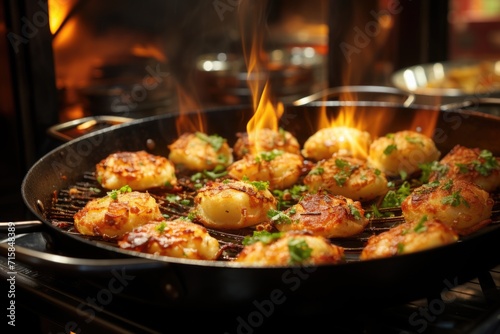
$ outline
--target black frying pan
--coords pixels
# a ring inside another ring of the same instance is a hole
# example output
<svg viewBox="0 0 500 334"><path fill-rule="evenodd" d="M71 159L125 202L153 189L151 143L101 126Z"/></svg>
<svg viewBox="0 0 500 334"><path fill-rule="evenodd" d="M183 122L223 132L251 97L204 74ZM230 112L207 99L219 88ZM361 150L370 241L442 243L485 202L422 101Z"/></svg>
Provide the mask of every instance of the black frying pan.
<svg viewBox="0 0 500 334"><path fill-rule="evenodd" d="M109 154L121 150L146 150L155 154L168 155L167 145L177 138L174 113L137 120L80 137L62 145L46 155L31 168L25 178L21 190L26 205L42 222L44 229L75 246L101 250L105 253L124 255L123 259L103 259L91 260L42 257L28 250L18 249L18 258L41 267L56 267L73 262L83 273L96 269L110 270L113 266L131 269L151 269L155 271L150 280L152 284L156 282L170 292L159 297L168 305L217 309L255 308L255 302L270 301L284 308L288 306L295 311L305 309L309 311L342 308L351 305L379 304L381 300L392 301L408 301L428 295L430 291L440 291L445 283L454 285L476 277L478 272L488 269L500 262L500 225L494 224L454 244L416 253L384 259L311 267L256 268L243 266L230 262L199 261L155 256L123 250L111 245L64 232L45 218L44 210L50 206L54 193L80 180L84 172L93 171L96 163ZM441 152L446 153L456 144L487 149L499 156L500 152L498 137L500 129L500 118L472 111L444 111L416 106L409 107L382 103L345 103L335 102L326 107L328 115L335 116L342 108L341 104L356 104L356 119L377 116L382 120L376 134L373 121L364 128L375 136L416 127L430 132L434 127L428 116L434 115L437 119L434 139ZM253 111L249 107L217 108L203 111L207 126L206 133L223 135L232 145L236 138L236 132L244 131ZM310 105L287 107L280 121L281 126L295 135L301 143L314 133L321 108ZM417 116L425 116L416 124L412 123ZM194 111L191 116L196 119ZM55 265L47 264L55 261Z"/></svg>

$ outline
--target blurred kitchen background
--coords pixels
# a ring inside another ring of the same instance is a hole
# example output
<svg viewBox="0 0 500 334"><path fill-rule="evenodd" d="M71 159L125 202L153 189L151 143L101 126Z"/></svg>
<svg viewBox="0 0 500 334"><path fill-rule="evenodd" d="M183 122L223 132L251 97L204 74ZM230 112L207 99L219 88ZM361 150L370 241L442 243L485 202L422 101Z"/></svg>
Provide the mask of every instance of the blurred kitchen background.
<svg viewBox="0 0 500 334"><path fill-rule="evenodd" d="M330 88L352 86L392 88L409 95L407 88L418 88L427 78L427 69L433 71L433 77L444 74L448 62L474 61L475 66L487 61L494 65L486 74L475 75L487 89L464 95L452 90L449 96L416 94L415 102L439 107L445 102L473 99L473 108L478 107L478 99L498 96L500 72L500 0L494 0L140 0L0 0L0 86L0 222L34 219L21 197L21 183L32 165L51 150L74 138L93 131L132 120L182 111L224 107L230 112L232 106L253 104L250 84L269 82L272 102L289 104L315 93L327 98L340 98L321 93ZM79 274L68 279L57 274L26 270L16 254L18 327L29 327L23 332L34 332L40 318L52 328L68 329L69 321L85 302L89 303L88 286L109 293L91 278ZM441 333L462 333L468 324L480 330L473 333L498 333L498 286L500 279L498 268L491 276L479 272L479 279L462 286L452 287L459 297L433 325ZM396 333L422 332L408 316L427 309L429 303L417 303L377 310L369 315L374 324L386 325ZM150 326L149 317L143 318L125 304L117 302L107 306L92 325L107 324L100 319L125 320L141 318L141 325ZM352 99L379 98L379 93L362 96L350 95ZM260 48L251 57L246 50L252 43ZM161 318L162 326L170 325ZM428 297L434 300L434 290Z"/></svg>

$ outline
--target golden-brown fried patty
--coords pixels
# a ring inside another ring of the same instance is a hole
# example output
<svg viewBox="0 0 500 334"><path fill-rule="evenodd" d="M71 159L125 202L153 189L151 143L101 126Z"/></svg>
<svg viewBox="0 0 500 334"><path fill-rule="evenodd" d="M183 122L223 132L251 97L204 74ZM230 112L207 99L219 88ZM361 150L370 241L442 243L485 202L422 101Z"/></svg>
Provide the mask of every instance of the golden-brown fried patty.
<svg viewBox="0 0 500 334"><path fill-rule="evenodd" d="M385 174L379 170L368 166L364 160L348 157L334 155L334 156L328 159L317 162L315 166L304 179L304 184L308 187L309 191L314 192L321 189L325 189L334 194L348 197L354 200L364 201L368 201L386 194L388 190L387 180Z"/></svg>
<svg viewBox="0 0 500 334"><path fill-rule="evenodd" d="M183 219L178 219L169 221L152 222L135 228L131 231L125 234L118 242L119 248L158 255L180 258L208 260L215 260L219 251L219 244L218 240L212 237L203 226L193 223Z"/></svg>
<svg viewBox="0 0 500 334"><path fill-rule="evenodd" d="M267 152L261 152L257 154L247 154L241 159L236 161L227 168L228 175L238 180L247 179L251 181L268 181L270 190L279 189L286 189L296 183L300 177L302 172L303 159L301 155L291 153L277 150Z"/></svg>
<svg viewBox="0 0 500 334"><path fill-rule="evenodd" d="M409 221L392 228L389 230L373 236L369 238L360 255L360 260L365 260L388 257L415 252L453 243L458 240L458 235L450 227L435 219L428 220L425 216L420 216L418 220Z"/></svg>
<svg viewBox="0 0 500 334"><path fill-rule="evenodd" d="M204 226L222 229L236 229L251 226L268 221L267 214L268 210L276 208L276 199L269 190L266 183L261 182L232 181L228 180L223 182L209 182L199 190L194 200L195 204L194 208L194 212L197 218Z"/></svg>
<svg viewBox="0 0 500 334"><path fill-rule="evenodd" d="M329 242L329 240L319 236L313 236L305 234L289 232L264 241L257 241L244 247L235 260L235 262L258 266L277 266L323 264L336 264L344 262L344 249Z"/></svg>
<svg viewBox="0 0 500 334"><path fill-rule="evenodd" d="M185 133L167 147L170 149L169 158L174 164L180 168L184 168L193 171L213 170L216 166L228 167L233 161L232 150L225 139L216 135L209 135L199 132L194 133Z"/></svg>
<svg viewBox="0 0 500 334"><path fill-rule="evenodd" d="M145 151L130 152L125 151L111 154L96 165L96 177L99 183L107 190L117 189L127 185L133 189L139 191L162 186L175 185L177 181L173 163L164 157L151 154Z"/></svg>
<svg viewBox="0 0 500 334"><path fill-rule="evenodd" d="M300 145L295 137L289 132L282 129L275 131L267 128L263 128L252 132L253 133L237 133L238 138L233 147L235 156L240 159L245 155L249 153L253 154L261 152L266 152L274 150L280 150L282 151L300 155Z"/></svg>
<svg viewBox="0 0 500 334"><path fill-rule="evenodd" d="M74 226L79 233L92 236L99 236L107 238L114 238L119 237L137 227L152 221L162 220L163 218L158 205L155 199L147 193L133 191L123 193L119 191L113 191L107 196L89 201L85 206L74 215Z"/></svg>
<svg viewBox="0 0 500 334"><path fill-rule="evenodd" d="M402 202L401 207L404 218L409 221L419 219L417 218L425 215L430 219L436 219L449 226L454 230L461 235L469 234L490 223L490 219L494 202L487 192L478 186L468 181L448 179L442 179L440 182L436 181L419 187L413 190L411 194Z"/></svg>
<svg viewBox="0 0 500 334"><path fill-rule="evenodd" d="M440 152L435 145L434 141L425 135L415 131L405 130L388 134L373 141L370 146L368 161L369 165L382 171L388 176L398 176L402 174L410 175L420 170L418 165L434 161L439 158Z"/></svg>
<svg viewBox="0 0 500 334"><path fill-rule="evenodd" d="M439 161L439 168L431 173L429 180L430 182L444 178L450 178L456 180L462 180L471 182L476 184L489 192L493 191L500 186L500 157L494 157L490 151L477 148L468 148L457 144L454 148Z"/></svg>
<svg viewBox="0 0 500 334"><path fill-rule="evenodd" d="M308 193L296 204L286 210L281 214L276 213L275 219L272 219L276 228L281 231L285 231L302 230L311 232L314 235L322 236L326 238L341 237L348 237L362 232L365 227L368 223L368 219L364 215L364 210L359 202L343 196L337 195L333 195L325 191L321 191L317 193Z"/></svg>
<svg viewBox="0 0 500 334"><path fill-rule="evenodd" d="M331 158L333 154L337 154L350 156L361 159L366 159L371 141L372 141L371 136L368 132L349 127L341 126L337 126L335 127L323 128L315 133L306 140L301 151L305 158L315 161Z"/></svg>

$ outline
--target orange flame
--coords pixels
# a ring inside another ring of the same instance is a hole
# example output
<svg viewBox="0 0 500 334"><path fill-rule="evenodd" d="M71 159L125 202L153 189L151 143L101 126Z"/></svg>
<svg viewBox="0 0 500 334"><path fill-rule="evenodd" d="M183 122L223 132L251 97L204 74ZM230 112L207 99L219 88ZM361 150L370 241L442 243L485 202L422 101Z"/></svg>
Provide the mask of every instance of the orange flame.
<svg viewBox="0 0 500 334"><path fill-rule="evenodd" d="M50 15L49 16L49 25L51 33L54 34L60 27L67 15L70 11L77 1L75 0L62 1L52 0L48 0L48 7Z"/></svg>
<svg viewBox="0 0 500 334"><path fill-rule="evenodd" d="M281 102L273 103L272 98L271 86L269 82L268 73L269 67L266 60L266 54L262 47L264 36L261 28L264 26L263 19L263 14L265 7L265 2L241 1L240 8L242 26L242 40L245 59L247 66L247 81L252 97L252 105L254 110L254 114L247 124L247 131L250 142L257 144L261 142L258 137L260 129L269 129L278 132L278 127L279 120L285 110ZM259 151L260 147L254 147L255 150ZM249 19L251 22L244 21Z"/></svg>
<svg viewBox="0 0 500 334"><path fill-rule="evenodd" d="M163 51L158 48L157 46L149 44L137 44L133 46L132 47L131 54L132 54L139 57L146 57L153 58L159 61L164 62L168 59L167 58Z"/></svg>
<svg viewBox="0 0 500 334"><path fill-rule="evenodd" d="M185 133L201 132L205 132L206 126L206 120L203 113L201 113L198 105L182 88L178 86L177 88L179 104L179 115L176 119L176 129L179 136Z"/></svg>

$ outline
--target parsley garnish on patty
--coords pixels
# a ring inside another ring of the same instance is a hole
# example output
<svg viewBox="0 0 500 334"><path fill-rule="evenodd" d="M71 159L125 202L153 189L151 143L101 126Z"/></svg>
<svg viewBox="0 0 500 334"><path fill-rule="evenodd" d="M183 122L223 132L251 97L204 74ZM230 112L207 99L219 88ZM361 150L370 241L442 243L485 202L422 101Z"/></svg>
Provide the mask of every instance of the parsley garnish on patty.
<svg viewBox="0 0 500 334"><path fill-rule="evenodd" d="M225 139L217 135L210 135L210 136L204 133L200 132L195 132L195 136L201 140L207 142L215 151L219 151L225 141Z"/></svg>
<svg viewBox="0 0 500 334"><path fill-rule="evenodd" d="M290 263L300 263L306 260L311 257L312 250L304 239L300 238L292 238L288 243L289 252L290 256Z"/></svg>
<svg viewBox="0 0 500 334"><path fill-rule="evenodd" d="M262 231L254 231L252 236L245 236L242 242L243 245L249 245L253 244L257 242L261 242L265 244L269 244L278 239L282 236L282 232L276 232L272 233L264 230Z"/></svg>
<svg viewBox="0 0 500 334"><path fill-rule="evenodd" d="M113 200L117 200L118 196L118 194L122 193L131 192L132 190L132 188L130 186L126 185L116 190L113 190L109 192L107 192L108 196L110 196Z"/></svg>

